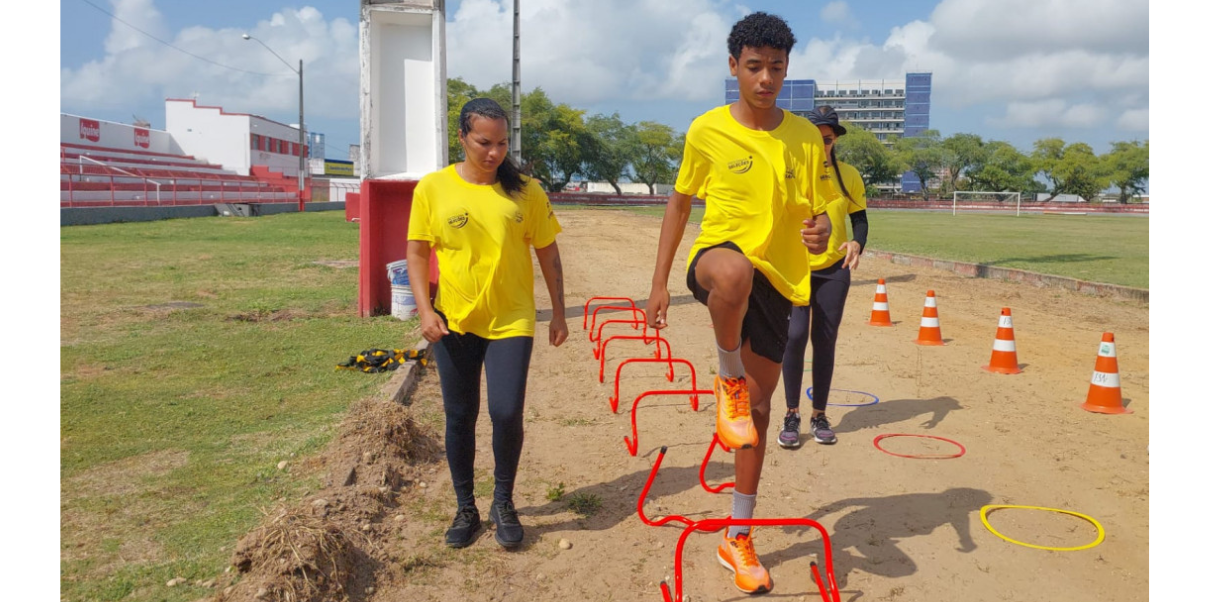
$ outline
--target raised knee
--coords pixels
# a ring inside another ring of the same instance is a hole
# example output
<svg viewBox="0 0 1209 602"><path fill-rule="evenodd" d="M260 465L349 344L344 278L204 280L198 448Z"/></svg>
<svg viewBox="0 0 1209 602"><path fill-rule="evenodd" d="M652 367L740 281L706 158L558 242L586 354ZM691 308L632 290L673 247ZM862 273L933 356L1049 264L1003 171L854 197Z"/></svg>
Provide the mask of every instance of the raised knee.
<svg viewBox="0 0 1209 602"><path fill-rule="evenodd" d="M732 296L739 300L745 299L750 292L754 273L754 267L746 258L740 257L728 261L720 262L716 265L712 275L713 285L711 293L716 292L728 297Z"/></svg>

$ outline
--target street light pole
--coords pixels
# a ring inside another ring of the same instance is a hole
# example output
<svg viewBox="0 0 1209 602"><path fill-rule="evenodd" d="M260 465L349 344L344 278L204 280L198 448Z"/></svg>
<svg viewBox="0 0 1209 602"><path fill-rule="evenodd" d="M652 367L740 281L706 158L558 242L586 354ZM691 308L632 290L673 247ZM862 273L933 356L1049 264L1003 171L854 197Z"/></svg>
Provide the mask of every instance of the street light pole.
<svg viewBox="0 0 1209 602"><path fill-rule="evenodd" d="M512 113L511 154L518 164L522 164L521 129L521 101L520 78L520 15L519 0L513 0L513 52Z"/></svg>
<svg viewBox="0 0 1209 602"><path fill-rule="evenodd" d="M294 69L289 63L259 39L245 33L242 36L244 40L251 40L255 41L264 47L290 69L299 76L299 118L298 122L299 142L299 169L298 174L299 212L304 211L305 207L304 197L306 166L306 151L304 123L303 89L303 60L299 59L298 69Z"/></svg>
<svg viewBox="0 0 1209 602"><path fill-rule="evenodd" d="M303 60L299 59L298 73L299 77L299 170L298 174L299 202L299 213L305 210L304 202L305 178L306 171L307 149L305 142L303 99Z"/></svg>

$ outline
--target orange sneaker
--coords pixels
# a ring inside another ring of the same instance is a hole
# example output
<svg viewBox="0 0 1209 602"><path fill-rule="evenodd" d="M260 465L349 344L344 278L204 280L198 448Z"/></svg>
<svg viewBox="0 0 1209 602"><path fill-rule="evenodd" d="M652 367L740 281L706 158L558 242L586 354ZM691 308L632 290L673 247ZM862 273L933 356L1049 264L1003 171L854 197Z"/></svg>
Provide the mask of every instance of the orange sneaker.
<svg viewBox="0 0 1209 602"><path fill-rule="evenodd" d="M730 449L742 449L755 447L758 443L758 436L751 414L749 392L745 377L727 378L716 376L714 383L717 410L716 431L722 443Z"/></svg>
<svg viewBox="0 0 1209 602"><path fill-rule="evenodd" d="M772 581L769 573L761 564L756 554L749 534L743 532L734 538L725 537L727 531L723 530L724 542L718 546L717 556L722 565L733 572L735 586L741 591L748 593L766 593L772 589Z"/></svg>

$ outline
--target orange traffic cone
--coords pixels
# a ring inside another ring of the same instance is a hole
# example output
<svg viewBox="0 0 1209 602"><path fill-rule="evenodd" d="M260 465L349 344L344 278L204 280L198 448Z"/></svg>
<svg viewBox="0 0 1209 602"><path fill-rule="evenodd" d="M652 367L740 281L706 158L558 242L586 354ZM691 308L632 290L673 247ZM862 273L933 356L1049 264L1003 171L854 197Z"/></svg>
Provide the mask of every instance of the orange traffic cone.
<svg viewBox="0 0 1209 602"><path fill-rule="evenodd" d="M928 290L923 311L918 337L914 342L919 345L936 346L943 346L945 344L941 336L938 313L934 290Z"/></svg>
<svg viewBox="0 0 1209 602"><path fill-rule="evenodd" d="M1017 374L1022 372L1018 365L1010 308L1002 308L996 338L994 342L990 364L982 369L992 372L1004 374Z"/></svg>
<svg viewBox="0 0 1209 602"><path fill-rule="evenodd" d="M875 295L871 317L868 324L875 326L892 326L888 306L888 298L884 279L879 279Z"/></svg>
<svg viewBox="0 0 1209 602"><path fill-rule="evenodd" d="M1101 342L1086 402L1080 407L1091 412L1110 414L1125 414L1133 412L1123 406L1116 356L1114 337L1113 333L1104 333Z"/></svg>

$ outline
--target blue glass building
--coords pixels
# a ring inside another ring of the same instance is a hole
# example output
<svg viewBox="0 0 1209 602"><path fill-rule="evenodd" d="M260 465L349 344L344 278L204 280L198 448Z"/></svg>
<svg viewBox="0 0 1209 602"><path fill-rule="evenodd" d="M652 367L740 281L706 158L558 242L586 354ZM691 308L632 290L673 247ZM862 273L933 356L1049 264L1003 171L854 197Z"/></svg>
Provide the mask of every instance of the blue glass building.
<svg viewBox="0 0 1209 602"><path fill-rule="evenodd" d="M930 128L930 99L932 73L907 73L904 80L864 80L825 82L813 80L786 80L777 101L778 106L800 115L821 105L831 105L844 121L853 123L872 133L888 146L894 137L913 137ZM910 171L902 176L901 187L902 192L920 192L920 180ZM739 101L738 80L728 79L725 84L726 104Z"/></svg>

